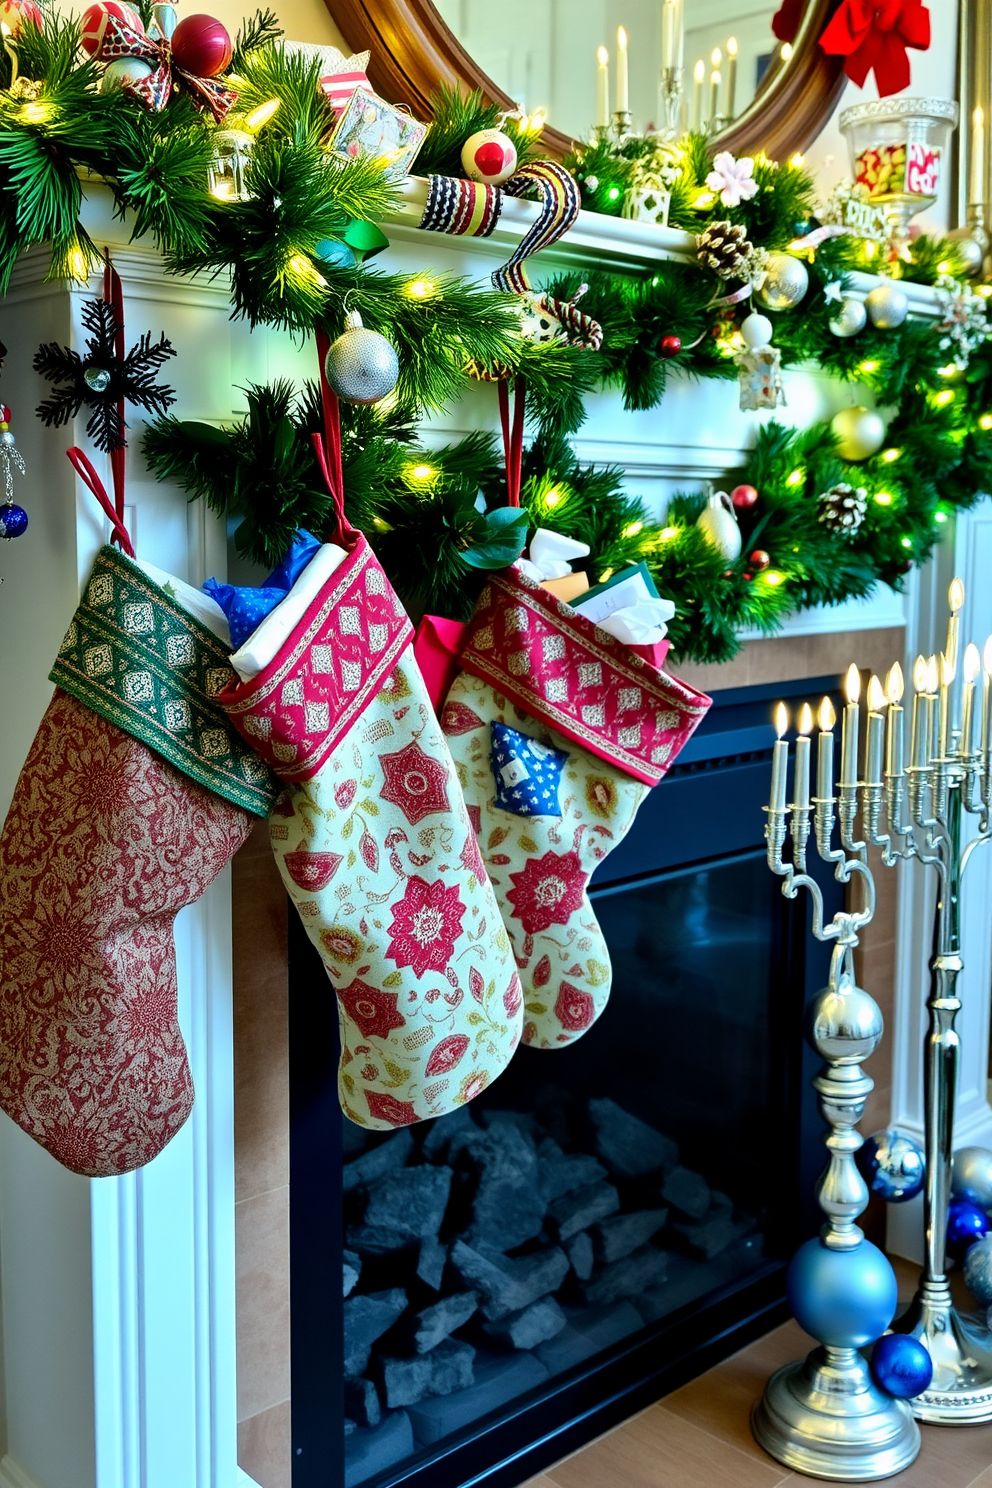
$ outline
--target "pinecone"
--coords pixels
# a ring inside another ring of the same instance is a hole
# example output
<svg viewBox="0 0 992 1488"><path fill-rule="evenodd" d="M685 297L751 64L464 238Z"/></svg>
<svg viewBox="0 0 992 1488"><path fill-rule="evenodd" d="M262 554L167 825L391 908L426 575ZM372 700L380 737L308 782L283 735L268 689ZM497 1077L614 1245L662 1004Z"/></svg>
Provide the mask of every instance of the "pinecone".
<svg viewBox="0 0 992 1488"><path fill-rule="evenodd" d="M696 239L697 255L701 263L723 279L746 278L749 264L754 251L753 246L747 238L745 227L724 220L710 224Z"/></svg>
<svg viewBox="0 0 992 1488"><path fill-rule="evenodd" d="M864 487L854 488L849 484L841 482L818 496L819 509L818 518L830 531L849 537L856 533L865 516L867 507L867 492Z"/></svg>

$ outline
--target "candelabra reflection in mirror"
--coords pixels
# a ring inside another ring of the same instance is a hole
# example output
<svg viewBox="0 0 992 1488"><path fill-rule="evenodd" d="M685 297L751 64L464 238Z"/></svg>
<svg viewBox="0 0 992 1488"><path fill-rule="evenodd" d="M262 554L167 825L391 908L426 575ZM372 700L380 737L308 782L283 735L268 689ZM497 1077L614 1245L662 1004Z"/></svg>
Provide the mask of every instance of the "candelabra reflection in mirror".
<svg viewBox="0 0 992 1488"><path fill-rule="evenodd" d="M856 1221L868 1203L868 1189L854 1161L863 1139L855 1129L874 1083L860 1065L875 1051L883 1032L882 1016L874 1000L855 984L853 951L874 914L875 888L864 845L852 838L857 786L858 708L856 697L844 711L839 799L834 790L834 710L828 698L820 705L816 797L810 795L813 716L807 704L801 712L795 751L793 802L787 805L788 717L780 704L766 830L768 867L783 878L782 895L794 900L803 888L813 900L813 934L821 941L834 944L827 986L809 1004L806 1037L825 1063L814 1081L827 1130L828 1162L817 1184L817 1200L827 1219L818 1236L800 1247L788 1268L788 1299L797 1320L822 1346L773 1374L752 1414L754 1437L773 1457L794 1470L828 1479L863 1481L889 1476L910 1464L919 1452L920 1434L908 1404L879 1386L860 1350L877 1341L890 1325L897 1305L896 1279L887 1258L865 1238ZM806 867L811 827L816 851L841 883L862 879L864 908L843 910L825 925L821 889ZM841 847L833 846L839 816ZM924 1353L907 1339L903 1346ZM878 749L870 731L869 748ZM791 837L791 857L784 855Z"/></svg>

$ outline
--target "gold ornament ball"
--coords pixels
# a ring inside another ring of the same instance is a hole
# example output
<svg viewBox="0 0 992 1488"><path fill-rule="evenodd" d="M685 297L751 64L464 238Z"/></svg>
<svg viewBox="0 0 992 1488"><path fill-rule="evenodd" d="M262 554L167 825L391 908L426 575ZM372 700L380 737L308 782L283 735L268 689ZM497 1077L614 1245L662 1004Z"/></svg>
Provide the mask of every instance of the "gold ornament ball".
<svg viewBox="0 0 992 1488"><path fill-rule="evenodd" d="M881 448L886 436L886 428L883 418L874 410L858 405L840 410L832 420L831 427L838 439L837 452L842 459L849 461L861 461L869 458Z"/></svg>
<svg viewBox="0 0 992 1488"><path fill-rule="evenodd" d="M904 292L893 283L876 286L866 297L865 304L872 325L880 329L896 329L902 325L908 316L909 302Z"/></svg>
<svg viewBox="0 0 992 1488"><path fill-rule="evenodd" d="M775 251L769 255L765 280L757 295L764 307L779 311L795 307L802 301L808 289L809 277L805 263L787 253Z"/></svg>

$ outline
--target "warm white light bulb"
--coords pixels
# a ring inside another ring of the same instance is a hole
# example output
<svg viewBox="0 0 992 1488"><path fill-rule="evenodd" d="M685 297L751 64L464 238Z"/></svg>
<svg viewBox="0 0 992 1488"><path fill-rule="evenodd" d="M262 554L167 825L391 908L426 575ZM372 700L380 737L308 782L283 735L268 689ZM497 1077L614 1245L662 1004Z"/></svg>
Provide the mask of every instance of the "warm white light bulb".
<svg viewBox="0 0 992 1488"><path fill-rule="evenodd" d="M848 702L852 704L859 702L861 690L861 676L856 664L852 663L848 671L846 681L846 694Z"/></svg>
<svg viewBox="0 0 992 1488"><path fill-rule="evenodd" d="M963 583L960 578L956 577L952 580L949 590L949 603L952 614L957 614L963 606L965 597L965 591Z"/></svg>
<svg viewBox="0 0 992 1488"><path fill-rule="evenodd" d="M885 693L877 676L873 673L869 682L867 697L869 710L873 712L880 712L886 703Z"/></svg>
<svg viewBox="0 0 992 1488"><path fill-rule="evenodd" d="M964 678L966 682L973 683L977 677L981 668L981 658L977 645L973 642L969 642L965 652L963 666Z"/></svg>
<svg viewBox="0 0 992 1488"><path fill-rule="evenodd" d="M913 674L913 680L914 688L917 693L924 693L927 691L928 669L926 659L920 654L914 663Z"/></svg>
<svg viewBox="0 0 992 1488"><path fill-rule="evenodd" d="M830 698L825 696L821 701L818 712L818 721L820 730L824 732L830 732L834 727L836 720L836 713Z"/></svg>
<svg viewBox="0 0 992 1488"><path fill-rule="evenodd" d="M885 689L888 702L893 705L900 703L904 693L904 679L900 664L895 661L887 676Z"/></svg>
<svg viewBox="0 0 992 1488"><path fill-rule="evenodd" d="M776 709L774 717L774 723L777 736L779 739L783 738L789 727L789 714L784 702L779 702Z"/></svg>
<svg viewBox="0 0 992 1488"><path fill-rule="evenodd" d="M808 735L812 732L813 726L813 716L811 708L808 703L804 703L800 710L798 718L798 732L802 735Z"/></svg>

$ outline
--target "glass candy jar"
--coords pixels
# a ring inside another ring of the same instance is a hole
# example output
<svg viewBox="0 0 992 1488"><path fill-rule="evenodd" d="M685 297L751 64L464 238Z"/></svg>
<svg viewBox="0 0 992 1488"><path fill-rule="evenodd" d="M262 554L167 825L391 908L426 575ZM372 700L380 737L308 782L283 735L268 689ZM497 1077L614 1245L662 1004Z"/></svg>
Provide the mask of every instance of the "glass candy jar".
<svg viewBox="0 0 992 1488"><path fill-rule="evenodd" d="M867 189L870 201L885 208L894 242L901 245L908 239L910 222L917 213L932 206L936 200L950 136L958 121L958 103L941 99L897 97L859 103L842 111L839 122L850 149L854 181Z"/></svg>

